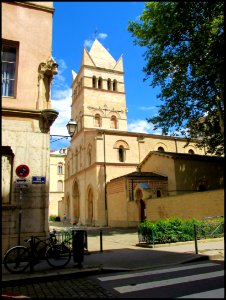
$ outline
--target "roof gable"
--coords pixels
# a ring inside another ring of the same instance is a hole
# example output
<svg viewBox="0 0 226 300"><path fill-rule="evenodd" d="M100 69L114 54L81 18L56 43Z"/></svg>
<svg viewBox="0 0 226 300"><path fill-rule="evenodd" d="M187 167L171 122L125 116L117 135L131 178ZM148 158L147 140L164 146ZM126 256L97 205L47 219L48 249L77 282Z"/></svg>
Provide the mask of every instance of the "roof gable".
<svg viewBox="0 0 226 300"><path fill-rule="evenodd" d="M100 42L96 39L93 44L89 52L89 55L96 67L99 67L109 69L113 69L115 68L117 64L115 60L111 55L103 46Z"/></svg>

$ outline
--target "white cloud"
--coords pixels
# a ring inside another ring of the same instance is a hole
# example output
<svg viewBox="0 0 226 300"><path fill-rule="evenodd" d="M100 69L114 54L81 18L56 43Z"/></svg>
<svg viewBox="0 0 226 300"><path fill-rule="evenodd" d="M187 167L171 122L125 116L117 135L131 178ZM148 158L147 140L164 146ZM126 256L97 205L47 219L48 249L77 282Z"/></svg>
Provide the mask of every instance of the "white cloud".
<svg viewBox="0 0 226 300"><path fill-rule="evenodd" d="M62 59L56 59L56 61L58 65L58 74L54 76L54 78L53 82L52 87L58 89L66 88L68 86L65 83L65 77L62 75L67 68L68 68L65 61Z"/></svg>
<svg viewBox="0 0 226 300"><path fill-rule="evenodd" d="M128 131L133 132L141 133L156 134L161 134L161 130L156 130L152 129L154 128L153 124L149 123L145 120L143 120L137 119L139 120L134 120L128 123Z"/></svg>
<svg viewBox="0 0 226 300"><path fill-rule="evenodd" d="M100 33L95 36L94 34L93 37L90 39L86 39L84 42L84 47L88 48L92 48L91 47L96 38L99 39L106 39L108 36L108 34L104 33Z"/></svg>
<svg viewBox="0 0 226 300"><path fill-rule="evenodd" d="M84 45L84 47L89 48L91 48L92 44L93 44L94 40L85 40Z"/></svg>
<svg viewBox="0 0 226 300"><path fill-rule="evenodd" d="M51 100L52 105L52 109L54 109L59 112L59 114L57 118L51 127L50 134L55 135L68 135L67 128L66 130L66 125L71 118L71 106L72 100L71 96L72 92L71 88L67 88L67 89L59 91L55 91L54 98L56 98Z"/></svg>
<svg viewBox="0 0 226 300"><path fill-rule="evenodd" d="M154 106L145 107L147 106L142 106L137 108L144 111L149 110L157 110L157 108L158 107Z"/></svg>
<svg viewBox="0 0 226 300"><path fill-rule="evenodd" d="M105 33L99 33L97 37L97 38L102 39L104 39L108 37L109 36Z"/></svg>

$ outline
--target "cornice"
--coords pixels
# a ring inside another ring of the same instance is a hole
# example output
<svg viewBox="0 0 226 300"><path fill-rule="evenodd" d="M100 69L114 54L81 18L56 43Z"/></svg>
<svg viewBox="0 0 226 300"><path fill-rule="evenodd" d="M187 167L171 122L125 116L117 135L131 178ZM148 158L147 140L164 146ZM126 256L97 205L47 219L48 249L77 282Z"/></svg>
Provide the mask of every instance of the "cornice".
<svg viewBox="0 0 226 300"><path fill-rule="evenodd" d="M90 69L94 70L103 71L109 73L114 73L122 75L124 75L124 73L125 72L112 69L109 69L101 67L92 66L88 65L82 65L78 74L78 76L81 71L82 73L82 70L86 68L86 69Z"/></svg>
<svg viewBox="0 0 226 300"><path fill-rule="evenodd" d="M45 11L49 12L54 13L55 9L50 7L44 6L42 5L29 2L11 1L13 2L4 2L8 4L13 4L22 6L31 8Z"/></svg>
<svg viewBox="0 0 226 300"><path fill-rule="evenodd" d="M42 114L42 111L36 110L29 110L14 108L2 108L2 116L14 116L28 118L40 118Z"/></svg>

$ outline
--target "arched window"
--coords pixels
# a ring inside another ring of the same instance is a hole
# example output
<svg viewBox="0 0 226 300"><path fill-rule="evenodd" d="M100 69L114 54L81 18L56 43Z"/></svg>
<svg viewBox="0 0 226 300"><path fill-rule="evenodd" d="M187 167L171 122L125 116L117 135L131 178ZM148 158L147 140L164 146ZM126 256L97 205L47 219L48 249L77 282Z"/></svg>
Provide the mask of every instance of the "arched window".
<svg viewBox="0 0 226 300"><path fill-rule="evenodd" d="M107 89L110 90L111 90L111 79L108 79L107 82Z"/></svg>
<svg viewBox="0 0 226 300"><path fill-rule="evenodd" d="M98 82L98 89L102 89L102 79L103 78L99 77Z"/></svg>
<svg viewBox="0 0 226 300"><path fill-rule="evenodd" d="M57 171L58 169L58 174L63 174L63 163L58 163L58 168Z"/></svg>
<svg viewBox="0 0 226 300"><path fill-rule="evenodd" d="M194 150L193 149L189 149L188 153L190 154L194 154Z"/></svg>
<svg viewBox="0 0 226 300"><path fill-rule="evenodd" d="M125 150L123 146L119 146L118 150L119 160L120 162L124 162L125 160Z"/></svg>
<svg viewBox="0 0 226 300"><path fill-rule="evenodd" d="M165 151L163 147L159 146L161 147L158 147L158 151L160 152L164 152Z"/></svg>
<svg viewBox="0 0 226 300"><path fill-rule="evenodd" d="M161 191L159 190L157 190L157 197L161 197Z"/></svg>
<svg viewBox="0 0 226 300"><path fill-rule="evenodd" d="M114 78L113 83L113 91L117 91L117 82Z"/></svg>
<svg viewBox="0 0 226 300"><path fill-rule="evenodd" d="M57 187L58 192L63 192L63 181L62 180L58 180Z"/></svg>
<svg viewBox="0 0 226 300"><path fill-rule="evenodd" d="M97 127L101 127L101 118L99 114L95 114L94 119L94 126Z"/></svg>
<svg viewBox="0 0 226 300"><path fill-rule="evenodd" d="M92 156L91 158L92 150L93 149L89 148L88 151L87 155L88 153L87 157L88 161L88 166L92 165L91 164L91 160Z"/></svg>
<svg viewBox="0 0 226 300"><path fill-rule="evenodd" d="M115 116L112 116L110 122L110 128L116 129L117 127L117 120Z"/></svg>
<svg viewBox="0 0 226 300"><path fill-rule="evenodd" d="M96 76L93 76L92 80L92 84L93 88L96 88L97 84L97 80Z"/></svg>
<svg viewBox="0 0 226 300"><path fill-rule="evenodd" d="M78 170L78 151L76 148L75 153L75 172L79 171Z"/></svg>

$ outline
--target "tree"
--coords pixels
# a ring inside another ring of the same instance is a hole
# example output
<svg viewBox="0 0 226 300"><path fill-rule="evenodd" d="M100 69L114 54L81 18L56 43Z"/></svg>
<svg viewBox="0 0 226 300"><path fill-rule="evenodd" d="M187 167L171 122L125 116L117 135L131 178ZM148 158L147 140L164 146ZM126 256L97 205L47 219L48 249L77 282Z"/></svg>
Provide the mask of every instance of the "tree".
<svg viewBox="0 0 226 300"><path fill-rule="evenodd" d="M159 106L158 115L147 120L153 123L155 129L162 128L164 134L181 135L188 139L188 144L191 139L196 138L198 147L205 147L208 153L219 155L224 154L224 76L223 72L224 58L224 2L205 2L201 1L193 2L180 2L147 2L138 21L129 21L128 30L134 38L134 44L147 48L144 54L146 64L143 70L146 75L144 80L149 80L152 87L160 86L161 92L157 97L164 103Z"/></svg>

